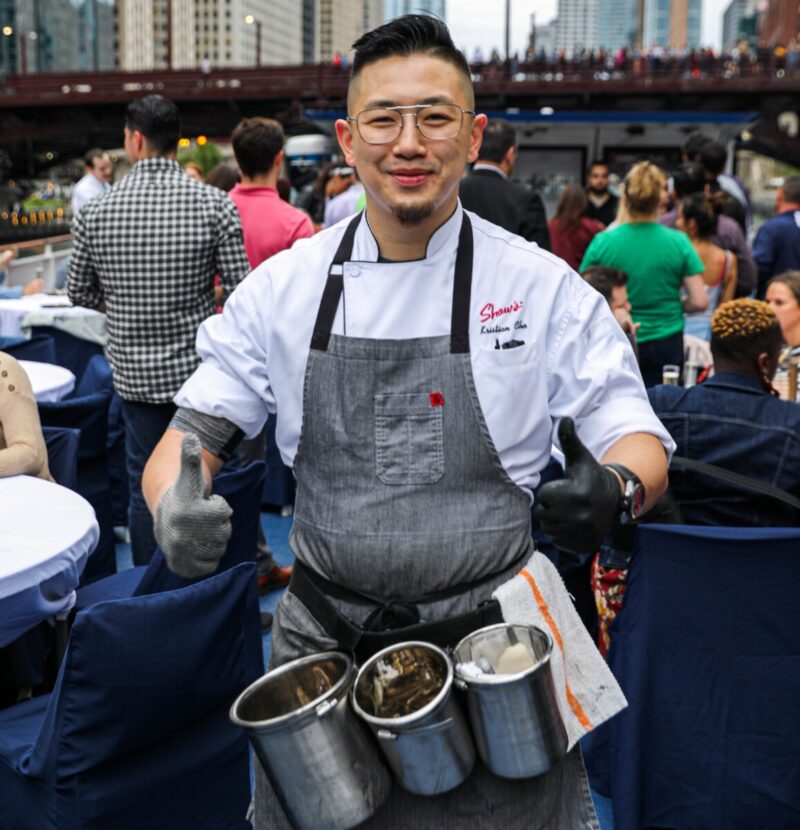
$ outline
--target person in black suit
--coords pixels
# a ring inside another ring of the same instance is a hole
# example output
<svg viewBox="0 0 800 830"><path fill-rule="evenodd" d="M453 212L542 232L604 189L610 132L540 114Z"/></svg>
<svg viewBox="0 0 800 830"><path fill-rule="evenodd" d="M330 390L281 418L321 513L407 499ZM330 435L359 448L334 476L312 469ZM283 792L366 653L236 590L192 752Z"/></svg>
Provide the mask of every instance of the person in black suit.
<svg viewBox="0 0 800 830"><path fill-rule="evenodd" d="M470 174L460 181L460 198L464 208L495 224L530 241L549 251L551 247L545 209L540 196L527 186L509 179L517 159L516 133L508 123L502 120L490 120L485 129L479 155Z"/></svg>

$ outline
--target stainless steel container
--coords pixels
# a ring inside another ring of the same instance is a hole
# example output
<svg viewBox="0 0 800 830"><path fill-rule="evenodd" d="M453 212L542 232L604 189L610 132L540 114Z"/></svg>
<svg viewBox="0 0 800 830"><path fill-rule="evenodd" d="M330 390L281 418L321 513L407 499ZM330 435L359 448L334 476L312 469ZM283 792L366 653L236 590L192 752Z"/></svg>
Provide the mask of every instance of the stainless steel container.
<svg viewBox="0 0 800 830"><path fill-rule="evenodd" d="M348 706L348 698L355 676L355 669L351 656L338 652L326 652L298 659L269 672L246 689L235 701L230 712L231 721L245 729L256 753L272 783L281 805L295 830L342 830L356 826L376 812L389 796L392 785L391 776L369 732Z"/></svg>
<svg viewBox="0 0 800 830"><path fill-rule="evenodd" d="M392 646L377 653L359 670L351 697L354 710L372 729L398 781L405 789L420 795L435 795L452 789L464 781L473 769L476 759L475 749L464 714L458 702L452 695L453 667L448 655L436 646L421 642L409 642ZM376 714L374 686L393 659L410 661L422 667L422 673L432 673L437 678L430 687L436 691L422 696L425 704L403 716L383 717Z"/></svg>
<svg viewBox="0 0 800 830"><path fill-rule="evenodd" d="M567 734L557 705L550 660L553 645L549 635L535 626L500 624L481 629L465 637L454 649L456 685L466 691L470 721L480 757L489 769L498 776L509 778L524 778L537 776L549 770L567 753ZM514 674L495 673L507 648L522 643L535 664ZM467 671L473 666L479 667L477 671Z"/></svg>

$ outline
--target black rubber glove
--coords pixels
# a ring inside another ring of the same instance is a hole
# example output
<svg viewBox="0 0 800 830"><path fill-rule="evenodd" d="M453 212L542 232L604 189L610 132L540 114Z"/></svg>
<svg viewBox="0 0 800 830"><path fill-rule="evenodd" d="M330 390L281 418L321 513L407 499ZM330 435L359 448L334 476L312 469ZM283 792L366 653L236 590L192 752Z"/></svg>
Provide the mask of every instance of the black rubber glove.
<svg viewBox="0 0 800 830"><path fill-rule="evenodd" d="M565 475L563 479L546 483L538 492L535 514L542 528L552 539L555 546L564 551L575 554L594 553L620 513L622 497L620 481L614 472L598 463L578 438L572 418L563 418L558 427L559 442L565 457Z"/></svg>

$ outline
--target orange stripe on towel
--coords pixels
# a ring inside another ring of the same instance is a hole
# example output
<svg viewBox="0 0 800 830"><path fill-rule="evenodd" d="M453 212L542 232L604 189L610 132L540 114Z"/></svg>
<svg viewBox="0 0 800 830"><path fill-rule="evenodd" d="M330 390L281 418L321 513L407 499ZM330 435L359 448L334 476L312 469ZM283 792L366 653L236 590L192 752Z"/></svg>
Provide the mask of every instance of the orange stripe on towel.
<svg viewBox="0 0 800 830"><path fill-rule="evenodd" d="M527 570L523 569L519 573L523 576L530 586L539 609L548 625L554 639L564 656L563 640L559 629L532 575ZM573 712L583 727L588 731L593 730L593 725L586 715L579 702L572 692L565 678L566 698Z"/></svg>

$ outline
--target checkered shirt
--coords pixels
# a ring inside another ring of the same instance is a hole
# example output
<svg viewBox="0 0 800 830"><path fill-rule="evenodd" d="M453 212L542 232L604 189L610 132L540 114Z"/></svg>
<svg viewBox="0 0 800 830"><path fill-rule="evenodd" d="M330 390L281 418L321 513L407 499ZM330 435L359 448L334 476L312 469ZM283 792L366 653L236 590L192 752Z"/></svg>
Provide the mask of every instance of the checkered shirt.
<svg viewBox="0 0 800 830"><path fill-rule="evenodd" d="M215 312L214 277L218 273L226 297L249 271L238 210L225 192L187 177L177 162L163 157L139 160L130 173L102 196L88 203L71 223L74 240L67 287L70 300L76 305L96 308L105 300L108 330L108 354L117 391L125 399L149 403L168 403L200 362L194 347L198 325Z"/></svg>

